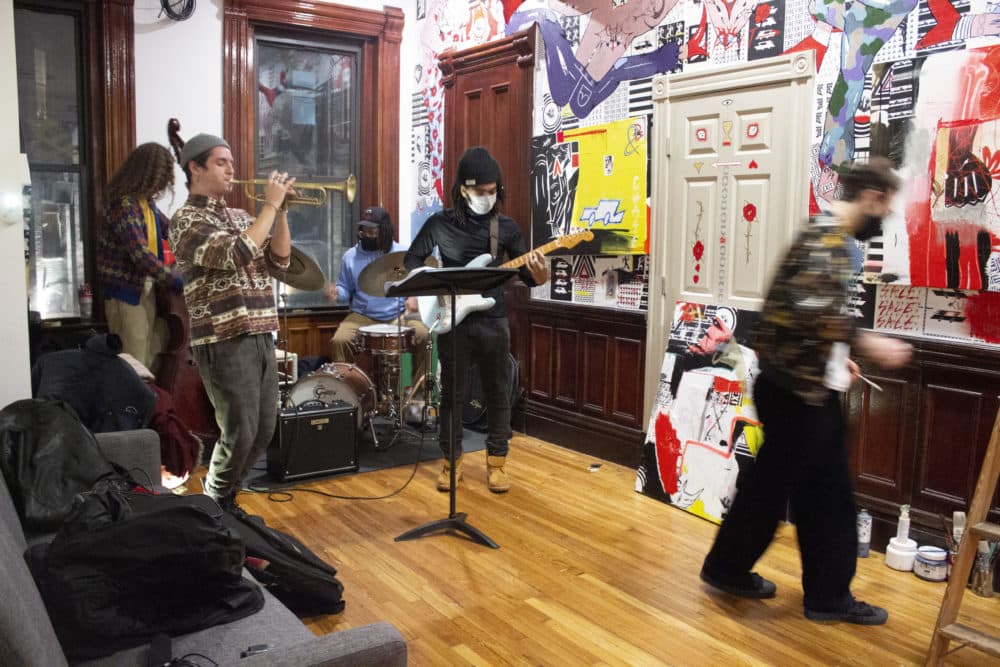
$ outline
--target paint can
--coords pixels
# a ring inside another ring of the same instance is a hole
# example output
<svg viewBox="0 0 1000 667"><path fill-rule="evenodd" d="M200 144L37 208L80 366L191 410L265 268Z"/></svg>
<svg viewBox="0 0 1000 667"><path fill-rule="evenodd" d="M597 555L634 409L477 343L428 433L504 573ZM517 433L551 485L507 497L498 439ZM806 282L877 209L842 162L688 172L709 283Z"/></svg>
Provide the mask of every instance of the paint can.
<svg viewBox="0 0 1000 667"><path fill-rule="evenodd" d="M944 549L933 546L922 546L917 549L917 554L914 560L913 571L917 577L927 581L939 582L947 580L948 566L948 552Z"/></svg>
<svg viewBox="0 0 1000 667"><path fill-rule="evenodd" d="M912 571L917 551L917 545L914 540L907 538L902 540L897 537L892 537L885 551L885 563L890 568L902 571Z"/></svg>
<svg viewBox="0 0 1000 667"><path fill-rule="evenodd" d="M857 520L857 525L858 545L857 556L861 558L865 558L869 557L872 526L872 517L867 510L863 509L858 513Z"/></svg>

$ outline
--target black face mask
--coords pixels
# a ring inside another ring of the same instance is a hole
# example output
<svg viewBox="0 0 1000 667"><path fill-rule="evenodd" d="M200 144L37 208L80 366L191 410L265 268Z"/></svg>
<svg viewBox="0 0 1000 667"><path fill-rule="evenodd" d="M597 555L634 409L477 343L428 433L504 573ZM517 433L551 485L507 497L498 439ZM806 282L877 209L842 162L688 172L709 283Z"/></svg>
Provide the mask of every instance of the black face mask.
<svg viewBox="0 0 1000 667"><path fill-rule="evenodd" d="M882 233L882 217L874 215L864 215L862 226L853 235L856 240L864 242Z"/></svg>
<svg viewBox="0 0 1000 667"><path fill-rule="evenodd" d="M359 234L360 244L362 249L369 252L377 250L379 241L377 238L373 238L369 237Z"/></svg>

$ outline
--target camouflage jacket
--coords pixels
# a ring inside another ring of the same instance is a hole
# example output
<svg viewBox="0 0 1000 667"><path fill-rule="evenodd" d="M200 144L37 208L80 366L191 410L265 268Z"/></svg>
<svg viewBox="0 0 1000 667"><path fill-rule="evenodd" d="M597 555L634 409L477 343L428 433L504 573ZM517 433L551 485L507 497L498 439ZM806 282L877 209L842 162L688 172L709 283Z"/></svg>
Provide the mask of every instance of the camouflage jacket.
<svg viewBox="0 0 1000 667"><path fill-rule="evenodd" d="M851 343L855 332L855 319L848 309L848 287L854 275L848 243L854 242L841 228L840 222L831 216L821 215L812 218L791 247L776 272L765 301L755 336L754 347L760 359L761 372L773 381L798 395L806 403L819 406L828 398L830 391L822 382L833 342Z"/></svg>

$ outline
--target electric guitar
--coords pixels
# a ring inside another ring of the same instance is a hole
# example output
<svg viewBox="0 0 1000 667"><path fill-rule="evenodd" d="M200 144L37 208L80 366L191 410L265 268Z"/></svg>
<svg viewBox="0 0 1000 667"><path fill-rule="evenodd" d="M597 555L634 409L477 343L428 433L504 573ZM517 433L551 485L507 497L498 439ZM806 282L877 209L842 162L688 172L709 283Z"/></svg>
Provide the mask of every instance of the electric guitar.
<svg viewBox="0 0 1000 667"><path fill-rule="evenodd" d="M450 296L417 296L420 318L429 330L440 334L447 333L452 327ZM519 268L526 264L531 253L537 251L545 255L559 248L569 249L582 242L593 240L593 231L586 230L562 236L499 266L499 268ZM491 309L495 303L495 298L472 294L457 295L456 302L455 325L460 324L469 313ZM466 268L481 268L487 266L493 258L488 252L475 258L466 264ZM413 271L425 270L430 267L419 267Z"/></svg>

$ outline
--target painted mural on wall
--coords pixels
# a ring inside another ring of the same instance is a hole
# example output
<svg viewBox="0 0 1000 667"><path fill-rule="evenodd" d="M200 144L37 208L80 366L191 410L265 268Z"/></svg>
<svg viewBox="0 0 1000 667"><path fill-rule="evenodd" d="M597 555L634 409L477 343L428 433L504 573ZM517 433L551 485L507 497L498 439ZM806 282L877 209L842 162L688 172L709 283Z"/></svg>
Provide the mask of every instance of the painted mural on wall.
<svg viewBox="0 0 1000 667"><path fill-rule="evenodd" d="M676 70L680 61L680 45L674 40L660 41L657 29L676 4L678 0L627 0L623 2L608 0L574 0L566 2L523 2L509 20L506 31L509 35L536 24L543 39L546 50L545 69L552 102L558 107L568 106L577 117L586 117L599 104L608 98L622 82ZM657 31L656 45L646 53L628 53L633 41L651 31Z"/></svg>
<svg viewBox="0 0 1000 667"><path fill-rule="evenodd" d="M417 20L421 23L419 55L413 73L416 86L412 101L412 120L410 161L417 183L417 199L411 212L411 239L415 237L423 222L442 207L444 189L450 189L452 183L444 181L451 177L443 174L443 132L444 92L437 58L446 50L458 50L478 45L503 36L505 24L503 3L498 0L420 0L417 9Z"/></svg>
<svg viewBox="0 0 1000 667"><path fill-rule="evenodd" d="M734 497L740 469L754 458L764 439L752 400L753 382L758 373L756 354L747 346L750 332L757 319L756 312L679 301L675 306L671 329L636 481L636 490L665 501L716 523L721 523Z"/></svg>
<svg viewBox="0 0 1000 667"><path fill-rule="evenodd" d="M441 94L435 55L451 44L459 48L538 25L544 54L536 61L534 131L536 138L648 115L652 110L651 77L657 74L704 69L796 51L814 50L817 64L810 194L814 210L827 207L837 194L837 170L843 163L875 153L892 156L905 172L908 185L895 220L887 220L885 237L868 243L864 277L884 303L898 295L886 285L921 288L925 301L937 290L965 291L972 316L967 319L967 339L1000 343L1000 334L990 332L989 323L1000 317L1000 233L998 229L995 180L1000 169L996 139L998 87L995 49L1000 42L1000 4L991 0L887 0L876 3L851 0L510 0L427 0L426 21L443 16L443 23L423 30L424 57L417 71L422 104L414 104L414 164L420 174L420 190L413 216L421 221L440 203L440 117ZM540 194L556 218L567 215L576 185L568 180ZM579 289L581 302L591 290Z"/></svg>
<svg viewBox="0 0 1000 667"><path fill-rule="evenodd" d="M583 230L592 230L596 239L583 250L605 254L648 254L647 155L646 118L637 118L581 129L561 131L555 134L532 138L532 246L537 247L557 237Z"/></svg>

